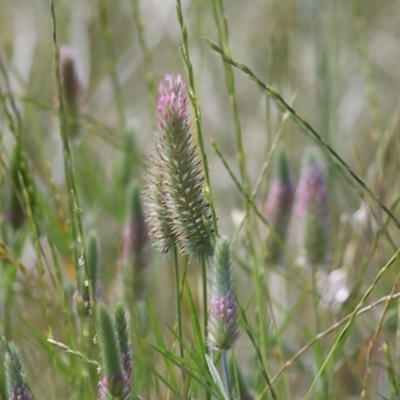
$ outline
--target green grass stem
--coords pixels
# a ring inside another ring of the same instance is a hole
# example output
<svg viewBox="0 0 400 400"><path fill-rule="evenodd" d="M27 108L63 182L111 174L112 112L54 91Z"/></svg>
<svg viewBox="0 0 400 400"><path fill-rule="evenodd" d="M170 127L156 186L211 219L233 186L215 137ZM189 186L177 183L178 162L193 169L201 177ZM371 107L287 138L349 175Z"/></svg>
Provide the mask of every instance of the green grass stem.
<svg viewBox="0 0 400 400"><path fill-rule="evenodd" d="M49 1L52 25L53 46L54 56L54 70L56 78L57 94L60 127L60 131L63 145L64 167L68 193L68 204L71 220L72 238L73 242L75 267L78 276L82 275L83 270L85 278L81 281L87 280L90 275L86 261L85 244L81 216L81 212L75 180L73 162L68 136L67 126L67 122L63 99L61 78L60 73L60 60L59 47L57 37L57 24L54 0ZM93 295L89 284L89 298L92 299ZM80 287L80 293L83 293L83 287Z"/></svg>

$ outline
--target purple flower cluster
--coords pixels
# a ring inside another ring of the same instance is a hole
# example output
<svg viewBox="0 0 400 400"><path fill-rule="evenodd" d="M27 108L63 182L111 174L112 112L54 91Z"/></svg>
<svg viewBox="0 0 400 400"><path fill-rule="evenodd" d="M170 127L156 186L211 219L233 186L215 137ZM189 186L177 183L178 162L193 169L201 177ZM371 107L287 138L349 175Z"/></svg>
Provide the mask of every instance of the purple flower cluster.
<svg viewBox="0 0 400 400"><path fill-rule="evenodd" d="M32 400L33 398L31 394L29 389L24 385L23 385L19 387L16 387L12 393L10 395L9 400Z"/></svg>
<svg viewBox="0 0 400 400"><path fill-rule="evenodd" d="M126 398L130 395L131 391L131 384L129 379L126 374L119 374L121 375L116 375L112 377L105 377L98 382L98 389L97 400L106 400L109 393L110 394L115 397L122 399Z"/></svg>
<svg viewBox="0 0 400 400"><path fill-rule="evenodd" d="M328 189L323 165L313 149L305 152L295 199L293 181L289 173L288 163L283 146L278 152L277 173L273 180L266 204L264 214L269 224L267 229L265 246L266 260L267 264L276 264L281 260L287 233L291 217L293 217L293 225L298 247L299 261L301 265L314 267L325 266L330 258L330 227Z"/></svg>

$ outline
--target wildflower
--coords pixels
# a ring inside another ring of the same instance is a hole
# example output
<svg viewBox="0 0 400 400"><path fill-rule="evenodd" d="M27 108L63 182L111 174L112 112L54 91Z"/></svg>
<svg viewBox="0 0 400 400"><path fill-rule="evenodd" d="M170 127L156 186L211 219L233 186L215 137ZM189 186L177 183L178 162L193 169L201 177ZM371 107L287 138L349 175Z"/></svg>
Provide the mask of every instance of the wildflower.
<svg viewBox="0 0 400 400"><path fill-rule="evenodd" d="M14 230L18 230L23 224L26 218L26 214L24 210L24 197L23 195L24 185L27 185L26 162L19 145L17 144L14 149L11 161L10 170L10 178L9 195L6 204L5 220L10 223Z"/></svg>
<svg viewBox="0 0 400 400"><path fill-rule="evenodd" d="M148 203L148 217L150 228L150 235L161 252L165 253L176 244L181 253L188 255L191 259L206 258L212 254L211 234L213 230L209 203L203 190L204 178L203 172L200 167L201 162L198 156L197 146L191 133L187 113L187 102L186 89L181 77L166 75L164 79L159 86L159 94L156 119L158 129L155 140L154 150L150 158L149 176L146 192Z"/></svg>
<svg viewBox="0 0 400 400"><path fill-rule="evenodd" d="M130 331L127 319L125 310L122 302L117 302L114 307L114 316L115 324L117 335L119 342L122 362L126 375L130 380L132 373L133 369L132 348L130 338Z"/></svg>
<svg viewBox="0 0 400 400"><path fill-rule="evenodd" d="M295 211L295 216L298 230L297 233L302 261L309 265L314 266L326 265L329 260L330 254L329 242L330 228L328 201L328 191L323 167L313 151L308 151L305 156L300 178L297 194L297 201Z"/></svg>
<svg viewBox="0 0 400 400"><path fill-rule="evenodd" d="M68 133L71 138L76 138L80 135L79 121L82 110L82 100L83 88L76 69L75 51L73 47L65 45L60 47L60 70L64 105L67 118L68 129Z"/></svg>
<svg viewBox="0 0 400 400"><path fill-rule="evenodd" d="M237 321L238 313L235 295L233 288L229 242L226 238L219 238L216 243L214 257L214 261L212 287L208 325L208 336L207 340L210 347L219 350L228 350L233 347L237 340L239 334Z"/></svg>
<svg viewBox="0 0 400 400"><path fill-rule="evenodd" d="M104 399L104 392L108 392L113 396L122 399L126 398L131 391L130 378L123 365L121 354L121 348L117 330L116 329L115 322L104 304L99 303L97 307L97 313L96 317L97 321L97 332L100 351L105 377L99 382L99 388L98 399Z"/></svg>
<svg viewBox="0 0 400 400"><path fill-rule="evenodd" d="M87 238L87 243L86 247L87 251L87 261L89 270L91 287L93 297L96 302L100 297L101 289L100 285L99 276L101 267L100 256L100 247L99 240L95 232L91 231Z"/></svg>
<svg viewBox="0 0 400 400"><path fill-rule="evenodd" d="M7 346L7 349L4 362L5 366L8 396L9 400L32 400L33 397L28 386L25 381L25 374L20 353L18 348L14 342L10 342Z"/></svg>
<svg viewBox="0 0 400 400"><path fill-rule="evenodd" d="M110 394L114 397L111 398L117 398L123 400L130 399L128 390L121 394L113 394L112 390L116 387L128 387L130 383L125 376L115 376L111 378L105 377L98 382L98 389L97 400L106 400L110 398L108 395Z"/></svg>
<svg viewBox="0 0 400 400"><path fill-rule="evenodd" d="M141 299L145 297L147 286L147 268L149 264L150 256L150 242L149 231L142 206L139 187L135 182L130 188L129 192L127 218L123 235L123 249L122 254L123 262L126 272L126 286L130 292L133 290L133 295L135 299Z"/></svg>
<svg viewBox="0 0 400 400"><path fill-rule="evenodd" d="M282 247L284 244L289 223L294 197L294 189L292 179L290 173L286 153L284 147L279 147L276 159L276 177L273 179L265 207L265 216L269 223L267 231L265 244L266 246L266 263L277 263L282 255Z"/></svg>

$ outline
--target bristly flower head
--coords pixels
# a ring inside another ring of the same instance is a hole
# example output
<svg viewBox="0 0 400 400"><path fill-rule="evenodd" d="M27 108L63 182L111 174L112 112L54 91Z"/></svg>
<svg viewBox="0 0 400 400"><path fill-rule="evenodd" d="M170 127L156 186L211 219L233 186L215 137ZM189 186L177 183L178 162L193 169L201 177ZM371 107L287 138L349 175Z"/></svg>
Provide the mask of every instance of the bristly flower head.
<svg viewBox="0 0 400 400"><path fill-rule="evenodd" d="M26 214L24 210L23 197L24 184L28 183L26 171L26 162L19 145L17 144L14 149L11 161L10 170L10 181L8 197L5 200L5 220L10 223L14 230L18 230L23 224L26 219Z"/></svg>
<svg viewBox="0 0 400 400"><path fill-rule="evenodd" d="M297 193L297 201L295 209L295 215L297 227L297 235L299 242L301 261L310 266L319 266L326 265L329 260L330 254L330 226L328 200L328 190L323 166L313 151L308 151L305 155L298 188Z"/></svg>
<svg viewBox="0 0 400 400"><path fill-rule="evenodd" d="M189 120L187 114L187 101L186 88L180 76L166 75L159 85L159 94L156 119L158 131L156 135L154 150L150 158L149 176L146 194L148 201L148 217L150 228L150 235L161 252L165 253L176 244L181 253L188 255L192 259L206 258L213 253L211 241L212 225L210 205L203 190L204 178L196 144L190 130Z"/></svg>
<svg viewBox="0 0 400 400"><path fill-rule="evenodd" d="M276 162L276 175L272 182L265 208L265 216L269 223L266 238L266 263L277 263L282 255L282 247L284 244L290 220L291 211L294 199L294 187L290 172L285 149L282 145L277 151Z"/></svg>
<svg viewBox="0 0 400 400"><path fill-rule="evenodd" d="M83 88L77 72L74 47L64 45L60 47L60 71L62 83L64 105L67 117L68 131L71 138L75 138L80 134L79 123L79 119L82 112L82 100Z"/></svg>
<svg viewBox="0 0 400 400"><path fill-rule="evenodd" d="M145 297L147 290L147 271L150 259L150 243L149 230L143 210L139 187L137 183L133 183L130 188L129 192L128 201L127 217L123 234L123 245L122 258L125 275L125 286L130 297L137 300Z"/></svg>
<svg viewBox="0 0 400 400"><path fill-rule="evenodd" d="M133 370L133 364L132 347L130 337L130 331L125 310L122 302L117 302L114 307L114 316L116 331L120 346L121 356L123 366L128 379L131 379L132 374Z"/></svg>
<svg viewBox="0 0 400 400"><path fill-rule="evenodd" d="M33 397L28 386L25 381L25 374L19 350L15 343L11 342L7 344L7 349L4 362L5 366L7 385L8 396L9 400L32 400Z"/></svg>
<svg viewBox="0 0 400 400"><path fill-rule="evenodd" d="M113 396L120 399L125 399L131 391L130 377L125 369L122 358L121 345L119 335L120 334L115 325L115 321L110 314L106 306L102 303L98 303L96 310L97 330L98 340L104 373L105 377L99 383L98 399L103 399L107 391Z"/></svg>
<svg viewBox="0 0 400 400"><path fill-rule="evenodd" d="M207 341L209 346L214 349L221 350L228 350L234 346L239 335L237 322L238 314L236 299L233 287L229 241L225 238L219 238L216 243L215 248L212 287L208 325L208 336Z"/></svg>

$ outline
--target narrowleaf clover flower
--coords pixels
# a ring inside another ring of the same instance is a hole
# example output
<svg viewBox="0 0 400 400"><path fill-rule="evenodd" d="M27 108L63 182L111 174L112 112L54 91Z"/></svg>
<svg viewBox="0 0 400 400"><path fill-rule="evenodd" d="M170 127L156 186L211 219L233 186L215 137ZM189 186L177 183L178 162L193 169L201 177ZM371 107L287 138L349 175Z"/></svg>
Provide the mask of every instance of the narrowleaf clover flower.
<svg viewBox="0 0 400 400"><path fill-rule="evenodd" d="M276 175L272 181L265 208L265 216L269 223L267 230L265 243L266 247L266 262L273 264L278 263L283 253L282 248L285 241L291 214L294 197L294 188L292 179L290 173L285 148L282 146L277 149L276 166Z"/></svg>
<svg viewBox="0 0 400 400"><path fill-rule="evenodd" d="M204 259L213 254L211 235L213 231L210 206L203 189L204 183L204 177L196 143L190 131L190 126L187 114L187 101L186 88L180 76L166 75L159 85L157 112L157 130L153 152L150 158L149 176L146 191L148 209L147 213L150 227L150 235L155 244L162 253L167 253L175 244L181 253L187 255L192 259Z"/></svg>
<svg viewBox="0 0 400 400"><path fill-rule="evenodd" d="M26 218L26 214L24 210L24 199L23 195L24 185L28 184L26 173L26 162L19 145L17 144L14 149L10 166L10 176L9 195L6 202L5 220L10 223L14 230L18 230L23 224Z"/></svg>
<svg viewBox="0 0 400 400"><path fill-rule="evenodd" d="M97 330L98 340L104 373L105 377L99 382L98 400L105 399L107 393L119 399L125 399L129 396L131 389L130 377L127 372L123 363L122 356L120 338L113 318L110 314L107 308L103 303L99 303L96 310Z"/></svg>
<svg viewBox="0 0 400 400"><path fill-rule="evenodd" d="M127 217L123 234L123 244L122 259L125 275L125 286L129 294L133 293L133 299L144 299L147 289L147 269L150 259L150 244L149 229L143 210L139 187L137 183L133 183L129 191Z"/></svg>
<svg viewBox="0 0 400 400"><path fill-rule="evenodd" d="M18 347L12 342L8 343L4 362L5 366L7 387L8 397L9 400L32 400L33 397L28 386L25 381L25 374L20 353Z"/></svg>
<svg viewBox="0 0 400 400"><path fill-rule="evenodd" d="M83 88L76 69L75 51L73 47L65 45L60 47L60 71L63 94L63 100L67 118L68 132L71 138L76 138L80 135L79 121L82 110L82 100Z"/></svg>
<svg viewBox="0 0 400 400"><path fill-rule="evenodd" d="M217 350L228 350L234 346L239 336L237 323L238 313L236 299L233 287L229 242L226 238L219 238L216 243L215 247L213 273L211 292L211 298L209 310L208 331L208 336L207 341L210 348Z"/></svg>
<svg viewBox="0 0 400 400"><path fill-rule="evenodd" d="M100 298L101 292L100 281L99 277L101 268L100 253L100 247L99 240L97 234L92 230L87 237L87 261L89 269L91 289L95 302Z"/></svg>
<svg viewBox="0 0 400 400"><path fill-rule="evenodd" d="M121 357L123 366L126 374L129 379L131 378L133 370L133 366L132 347L130 337L130 331L127 319L125 310L122 302L117 302L114 307L114 316L116 331L120 346Z"/></svg>
<svg viewBox="0 0 400 400"><path fill-rule="evenodd" d="M299 184L297 192L297 200L295 210L295 215L297 227L297 232L301 262L307 265L314 267L326 265L329 260L330 254L330 228L328 198L328 191L323 167L313 151L308 151L304 157Z"/></svg>

